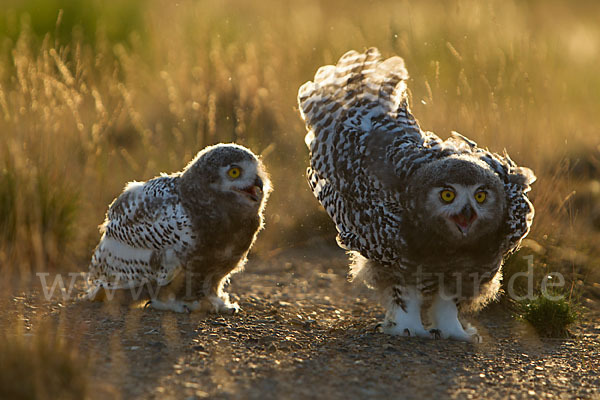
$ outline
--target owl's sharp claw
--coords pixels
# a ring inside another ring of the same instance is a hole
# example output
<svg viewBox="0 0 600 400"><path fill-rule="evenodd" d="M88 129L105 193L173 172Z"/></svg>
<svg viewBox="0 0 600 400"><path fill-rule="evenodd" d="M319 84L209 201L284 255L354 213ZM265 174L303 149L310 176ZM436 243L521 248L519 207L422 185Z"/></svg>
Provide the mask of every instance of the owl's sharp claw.
<svg viewBox="0 0 600 400"><path fill-rule="evenodd" d="M144 304L143 309L145 309L149 308L152 304L152 300L151 299L149 300Z"/></svg>
<svg viewBox="0 0 600 400"><path fill-rule="evenodd" d="M381 332L382 326L383 328L383 323L381 322L379 322L374 326L373 331L376 332Z"/></svg>
<svg viewBox="0 0 600 400"><path fill-rule="evenodd" d="M432 339L437 340L441 339L441 330L437 329L430 329L429 332L431 335Z"/></svg>
<svg viewBox="0 0 600 400"><path fill-rule="evenodd" d="M403 332L405 336L410 337L411 335L411 333L409 329L407 327Z"/></svg>
<svg viewBox="0 0 600 400"><path fill-rule="evenodd" d="M482 343L482 337L478 334L476 333L471 336L471 342L474 343Z"/></svg>
<svg viewBox="0 0 600 400"><path fill-rule="evenodd" d="M191 314L191 311L189 307L185 304L182 306L184 310L187 314Z"/></svg>
<svg viewBox="0 0 600 400"><path fill-rule="evenodd" d="M234 303L227 307L223 310L223 314L229 315L233 315L239 312L240 308L237 303Z"/></svg>

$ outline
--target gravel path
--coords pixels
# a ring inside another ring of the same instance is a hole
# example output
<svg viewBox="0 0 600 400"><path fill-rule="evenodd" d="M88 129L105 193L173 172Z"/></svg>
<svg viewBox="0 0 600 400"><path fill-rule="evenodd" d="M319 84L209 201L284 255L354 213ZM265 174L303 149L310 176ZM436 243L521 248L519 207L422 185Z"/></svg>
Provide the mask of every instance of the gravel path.
<svg viewBox="0 0 600 400"><path fill-rule="evenodd" d="M93 303L44 303L33 310L27 303L32 301L31 295L16 301L25 303L25 314L34 312L57 321L73 343L79 343L83 354L89 355L92 371L91 398L123 398L189 399L202 398L296 399L311 398L335 399L362 398L600 398L600 318L591 312L576 330L577 338L565 340L540 339L524 324L516 321L502 303L492 305L471 321L483 336L483 343L476 344L387 336L375 330L376 323L383 318L383 311L370 297L369 291L346 281L346 258L340 250L319 249L312 252L292 251L250 262L244 273L235 276L228 290L243 309L236 316L208 317L200 315L181 315L124 306Z"/></svg>

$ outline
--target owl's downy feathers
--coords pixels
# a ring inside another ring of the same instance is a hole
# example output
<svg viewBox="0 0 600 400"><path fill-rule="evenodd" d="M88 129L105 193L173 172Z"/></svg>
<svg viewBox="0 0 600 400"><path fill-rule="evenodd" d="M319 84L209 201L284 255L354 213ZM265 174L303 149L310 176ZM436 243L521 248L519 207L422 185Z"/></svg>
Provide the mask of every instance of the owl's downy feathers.
<svg viewBox="0 0 600 400"><path fill-rule="evenodd" d="M451 314L456 311L455 302L466 308L478 308L494 297L499 288L500 268L504 257L515 250L529 231L535 211L526 194L536 178L530 169L517 166L506 153L500 155L479 147L472 141L457 133L445 140L421 129L409 109L406 82L408 74L400 56L382 60L378 49L372 48L363 53L351 51L342 56L337 64L321 67L313 79L299 88L298 99L300 112L308 131L305 140L310 152L310 166L306 172L314 194L337 226L339 245L353 252L355 261L350 273L362 278L379 292L388 311L384 330L390 333L429 335L421 323L421 304L429 306L431 329L436 335L442 324L448 333L440 336L466 340L472 338L450 317L451 323L435 323L441 318L435 313ZM467 285L469 273L481 276L480 283ZM443 291L457 294L452 296L441 296ZM455 272L464 277L451 280Z"/></svg>
<svg viewBox="0 0 600 400"><path fill-rule="evenodd" d="M223 285L231 272L242 268L249 250L263 224L263 211L270 189L270 181L262 163L250 150L236 144L220 144L205 148L180 172L160 176L145 182L131 182L111 204L100 230L102 237L92 257L88 277L88 297L93 299L119 289L129 289L135 298L143 293L152 298L150 305L156 308L178 311L192 311L199 308L208 311L230 311L234 309L223 290Z"/></svg>

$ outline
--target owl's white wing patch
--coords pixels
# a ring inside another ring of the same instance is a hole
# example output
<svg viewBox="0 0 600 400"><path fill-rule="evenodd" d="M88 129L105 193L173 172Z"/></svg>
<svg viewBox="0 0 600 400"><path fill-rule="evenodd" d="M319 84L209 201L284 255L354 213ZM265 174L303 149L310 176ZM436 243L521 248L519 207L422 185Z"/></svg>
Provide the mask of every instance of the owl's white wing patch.
<svg viewBox="0 0 600 400"><path fill-rule="evenodd" d="M170 282L181 267L181 260L194 244L195 238L190 219L180 201L176 188L178 177L161 176L144 183L133 182L127 185L123 193L111 204L105 221L101 228L102 237L93 255L89 269L88 281L90 285L89 293L94 293L100 286L109 289L137 287L149 282L165 285Z"/></svg>
<svg viewBox="0 0 600 400"><path fill-rule="evenodd" d="M478 156L492 167L504 182L509 206L509 217L507 223L506 251L515 248L529 229L533 215L533 209L525 194L533 180L505 156L500 156L477 147L475 143L456 133L445 142L433 133L422 131L409 110L406 86L408 75L401 58L395 56L382 62L379 50L372 48L361 54L351 51L342 56L336 66L328 65L318 70L313 81L306 82L299 90L298 99L301 116L305 120L308 132L305 141L311 153L310 166L307 171L308 180L314 194L336 224L339 244L343 247L360 252L364 257L386 264L391 263L402 264L404 242L400 230L404 208L402 201L403 182L419 167L434 160L457 154L470 153ZM378 174L369 167L374 159L382 159L381 165L394 170L396 186L392 191L378 178ZM373 146L373 142L384 136L385 146Z"/></svg>

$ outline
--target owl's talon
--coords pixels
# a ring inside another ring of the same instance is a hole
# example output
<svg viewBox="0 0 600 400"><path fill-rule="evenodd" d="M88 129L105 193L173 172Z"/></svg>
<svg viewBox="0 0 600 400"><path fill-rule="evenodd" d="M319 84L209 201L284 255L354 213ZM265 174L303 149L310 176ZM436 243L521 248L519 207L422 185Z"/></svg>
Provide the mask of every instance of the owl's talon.
<svg viewBox="0 0 600 400"><path fill-rule="evenodd" d="M241 308L236 301L235 303L228 304L228 306L226 309L225 313L229 315L234 315L238 313L241 309Z"/></svg>
<svg viewBox="0 0 600 400"><path fill-rule="evenodd" d="M150 306L151 308L152 302L151 298L150 300L149 300L144 304L143 308L144 310L149 308Z"/></svg>
<svg viewBox="0 0 600 400"><path fill-rule="evenodd" d="M189 305L183 304L182 307L184 311L188 314L191 314L191 311L189 307L187 306Z"/></svg>
<svg viewBox="0 0 600 400"><path fill-rule="evenodd" d="M381 332L383 327L383 323L382 322L378 322L377 325L376 323L373 329L373 332Z"/></svg>
<svg viewBox="0 0 600 400"><path fill-rule="evenodd" d="M404 328L403 334L404 332L404 336L410 337L411 335L411 333L409 329L407 327L405 330Z"/></svg>
<svg viewBox="0 0 600 400"><path fill-rule="evenodd" d="M429 332L431 335L432 339L437 340L441 339L441 330L437 329L430 329Z"/></svg>

